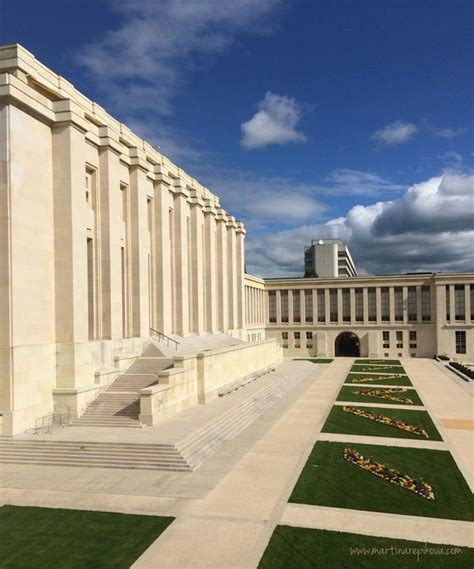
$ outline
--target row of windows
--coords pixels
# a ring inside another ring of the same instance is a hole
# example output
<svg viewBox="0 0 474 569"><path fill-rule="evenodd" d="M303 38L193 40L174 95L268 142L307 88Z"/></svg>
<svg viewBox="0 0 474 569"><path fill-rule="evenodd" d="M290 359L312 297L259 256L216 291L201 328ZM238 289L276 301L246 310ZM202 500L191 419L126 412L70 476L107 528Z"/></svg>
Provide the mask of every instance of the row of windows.
<svg viewBox="0 0 474 569"><path fill-rule="evenodd" d="M416 286L408 286L406 301L403 294L403 287L393 287L393 314L390 313L391 299L391 287L380 287L380 318L383 322L392 320L403 322L404 318L404 310L406 305L407 321L412 322L418 321L419 309L421 313L421 320L427 322L431 321L431 286L421 286L419 294ZM356 322L364 322L364 295L362 287L352 289L346 288L340 289L316 289L316 314L317 322L324 323L328 317L330 322L337 323L339 319L339 305L338 290L341 290L342 310L342 322L351 322L352 300L354 304L354 316ZM292 290L292 300L293 322L298 323L302 322L302 317L307 324L313 322L313 292L310 288L302 291L298 290ZM377 287L368 287L367 292L367 318L369 322L376 322L378 318L377 311ZM281 322L285 323L289 322L289 290L280 290L280 302ZM269 291L268 295L269 323L277 323L277 291ZM301 304L301 293L304 297L305 308L302 316ZM329 303L326 307L326 290L328 290ZM353 301L352 299L351 290L353 290ZM326 308L330 309L326 315Z"/></svg>
<svg viewBox="0 0 474 569"><path fill-rule="evenodd" d="M417 331L409 331L409 345L410 349L417 349ZM395 340L396 348L403 348L404 344L403 331L395 331ZM390 348L390 331L382 331L383 348L388 349Z"/></svg>
<svg viewBox="0 0 474 569"><path fill-rule="evenodd" d="M474 320L474 284L469 285L454 285L454 319L458 321L465 321L467 317L466 312L466 297L467 287L469 287L471 320ZM453 285L446 285L446 320L450 321L452 316L451 313L451 288Z"/></svg>

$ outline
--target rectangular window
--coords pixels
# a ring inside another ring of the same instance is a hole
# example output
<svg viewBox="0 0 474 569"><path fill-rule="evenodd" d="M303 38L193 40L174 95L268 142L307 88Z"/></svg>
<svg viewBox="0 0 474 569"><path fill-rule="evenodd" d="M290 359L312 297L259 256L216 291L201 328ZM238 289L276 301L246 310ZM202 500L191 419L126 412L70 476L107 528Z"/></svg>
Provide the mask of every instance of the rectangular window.
<svg viewBox="0 0 474 569"><path fill-rule="evenodd" d="M390 319L390 312L389 291L389 287L381 287L381 320L384 321L389 321Z"/></svg>
<svg viewBox="0 0 474 569"><path fill-rule="evenodd" d="M337 322L338 320L338 310L337 293L337 289L330 289L329 294L330 292L330 321L333 322Z"/></svg>
<svg viewBox="0 0 474 569"><path fill-rule="evenodd" d="M464 331L457 331L455 332L456 352L458 354L466 354L466 332Z"/></svg>
<svg viewBox="0 0 474 569"><path fill-rule="evenodd" d="M301 320L300 291L298 290L293 290L293 322L299 323Z"/></svg>
<svg viewBox="0 0 474 569"><path fill-rule="evenodd" d="M394 287L394 299L395 317L395 321L403 321L403 288L401 287Z"/></svg>
<svg viewBox="0 0 474 569"><path fill-rule="evenodd" d="M446 321L450 321L451 320L450 307L450 286L448 285L447 284L445 288L446 300Z"/></svg>
<svg viewBox="0 0 474 569"><path fill-rule="evenodd" d="M121 197L121 220L124 222L128 221L127 220L128 204L128 188L126 184L121 183L120 185Z"/></svg>
<svg viewBox="0 0 474 569"><path fill-rule="evenodd" d="M376 290L373 286L372 288L368 288L368 320L372 322L376 322Z"/></svg>
<svg viewBox="0 0 474 569"><path fill-rule="evenodd" d="M355 318L357 322L362 322L363 320L363 289L361 288L355 288Z"/></svg>
<svg viewBox="0 0 474 569"><path fill-rule="evenodd" d="M384 331L382 332L383 348L389 349L390 347L390 332L388 331Z"/></svg>
<svg viewBox="0 0 474 569"><path fill-rule="evenodd" d="M396 331L396 347L399 348L403 348L403 331Z"/></svg>
<svg viewBox="0 0 474 569"><path fill-rule="evenodd" d="M416 349L417 347L417 332L415 331L409 331L409 336L410 348L412 349Z"/></svg>
<svg viewBox="0 0 474 569"><path fill-rule="evenodd" d="M313 299L312 290L306 290L304 291L305 299L305 321L308 322L313 322Z"/></svg>
<svg viewBox="0 0 474 569"><path fill-rule="evenodd" d="M422 321L431 321L431 286L421 286L421 301Z"/></svg>
<svg viewBox="0 0 474 569"><path fill-rule="evenodd" d="M300 348L300 342L301 336L300 332L294 332L294 347L296 348Z"/></svg>
<svg viewBox="0 0 474 569"><path fill-rule="evenodd" d="M276 291L269 291L268 293L269 309L269 322L272 323L276 323L277 319L276 300Z"/></svg>
<svg viewBox="0 0 474 569"><path fill-rule="evenodd" d="M411 285L408 289L408 321L417 321L417 308L416 287Z"/></svg>
<svg viewBox="0 0 474 569"><path fill-rule="evenodd" d="M147 214L148 232L152 232L153 222L153 200L151 197L147 197Z"/></svg>
<svg viewBox="0 0 474 569"><path fill-rule="evenodd" d="M306 332L306 339L308 340L312 340L312 332Z"/></svg>
<svg viewBox="0 0 474 569"><path fill-rule="evenodd" d="M470 305L471 317L471 321L474 321L474 284L470 284Z"/></svg>
<svg viewBox="0 0 474 569"><path fill-rule="evenodd" d="M287 340L288 338L288 332L282 332L281 334L282 340Z"/></svg>
<svg viewBox="0 0 474 569"><path fill-rule="evenodd" d="M455 285L454 289L455 299L455 320L460 321L465 321L465 289L464 285Z"/></svg>
<svg viewBox="0 0 474 569"><path fill-rule="evenodd" d="M346 322L350 322L351 303L350 300L350 289L342 289L342 299L343 321Z"/></svg>
<svg viewBox="0 0 474 569"><path fill-rule="evenodd" d="M288 291L283 289L280 293L281 315L281 321L287 323L288 321Z"/></svg>
<svg viewBox="0 0 474 569"><path fill-rule="evenodd" d="M306 332L306 348L311 348L313 347L312 340L313 336L312 332Z"/></svg>
<svg viewBox="0 0 474 569"><path fill-rule="evenodd" d="M318 322L325 322L325 291L323 290L317 290L317 294Z"/></svg>

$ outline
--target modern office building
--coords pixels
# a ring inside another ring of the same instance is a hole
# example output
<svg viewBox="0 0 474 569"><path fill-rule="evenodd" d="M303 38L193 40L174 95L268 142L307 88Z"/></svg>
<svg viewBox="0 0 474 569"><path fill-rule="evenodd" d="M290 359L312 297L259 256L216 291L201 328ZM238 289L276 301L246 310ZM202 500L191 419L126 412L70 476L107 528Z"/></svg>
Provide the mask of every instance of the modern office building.
<svg viewBox="0 0 474 569"><path fill-rule="evenodd" d="M309 278L313 277L326 278L357 277L357 271L349 250L348 246L340 240L335 239L331 240L320 240L313 240L310 246L305 247L304 252L305 277Z"/></svg>

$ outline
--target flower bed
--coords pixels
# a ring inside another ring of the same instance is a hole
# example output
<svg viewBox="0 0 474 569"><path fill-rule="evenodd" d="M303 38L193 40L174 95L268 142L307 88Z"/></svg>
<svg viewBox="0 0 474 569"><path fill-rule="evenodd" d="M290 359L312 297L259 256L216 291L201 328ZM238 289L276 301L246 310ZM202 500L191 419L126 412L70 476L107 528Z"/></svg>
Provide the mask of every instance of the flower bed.
<svg viewBox="0 0 474 569"><path fill-rule="evenodd" d="M429 438L428 433L421 426L417 426L407 423L395 418L369 412L357 407L347 406L343 406L343 411L367 419L383 424L391 426L399 429L405 431L425 437L425 438ZM410 411L411 414L414 411Z"/></svg>
<svg viewBox="0 0 474 569"><path fill-rule="evenodd" d="M344 448L343 455L344 460L359 467L372 474L384 480L397 485L424 498L429 501L434 502L435 498L432 487L421 479L415 479L405 474L400 473L397 469L391 468L387 465L383 463L379 463L370 458L366 458L357 451L350 448Z"/></svg>
<svg viewBox="0 0 474 569"><path fill-rule="evenodd" d="M408 390L404 388L379 388L381 389L361 390L353 391L354 394L370 397L380 398L393 401L412 405L414 404L413 400L409 398L398 397L391 395L397 393L404 393Z"/></svg>
<svg viewBox="0 0 474 569"><path fill-rule="evenodd" d="M374 382L382 380L397 380L401 379L403 374L384 374L386 375L374 376L369 376L361 378L354 379L352 383L363 383Z"/></svg>

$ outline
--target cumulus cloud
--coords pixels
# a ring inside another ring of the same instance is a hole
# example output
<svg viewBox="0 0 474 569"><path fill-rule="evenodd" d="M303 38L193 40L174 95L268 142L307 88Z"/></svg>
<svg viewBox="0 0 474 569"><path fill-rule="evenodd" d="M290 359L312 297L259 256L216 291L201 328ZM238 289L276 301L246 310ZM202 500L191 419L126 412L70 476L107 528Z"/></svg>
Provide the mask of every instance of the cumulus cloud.
<svg viewBox="0 0 474 569"><path fill-rule="evenodd" d="M395 145L407 142L415 136L418 130L415 124L398 120L378 130L371 135L371 139L376 141L381 146L388 146Z"/></svg>
<svg viewBox="0 0 474 569"><path fill-rule="evenodd" d="M282 0L237 0L229 3L218 0L128 0L124 2L110 2L111 9L115 10L120 18L120 24L102 36L99 40L84 46L77 58L99 85L104 87L104 93L113 93L113 97L106 102L114 108L132 114L137 111L150 110L159 115L170 114L173 110L173 98L182 86L187 72L201 65L206 58L222 54L233 44L237 34L269 32L273 21L270 17Z"/></svg>
<svg viewBox="0 0 474 569"><path fill-rule="evenodd" d="M241 129L242 133L241 144L245 149L255 149L264 147L273 144L285 144L291 142L304 142L307 140L305 135L297 130L297 128L302 116L302 106L295 99L290 97L267 92L263 100L258 103L258 110L250 120L241 124Z"/></svg>
<svg viewBox="0 0 474 569"><path fill-rule="evenodd" d="M432 178L410 187L401 198L386 202L378 202L368 206L355 206L343 217L319 224L308 224L295 229L259 236L250 236L247 240L247 267L249 272L264 276L295 276L303 274L303 247L313 238L340 238L348 242L360 273L384 274L414 271L459 271L474 270L474 219L472 215L474 208L474 176L447 172L442 176Z"/></svg>

